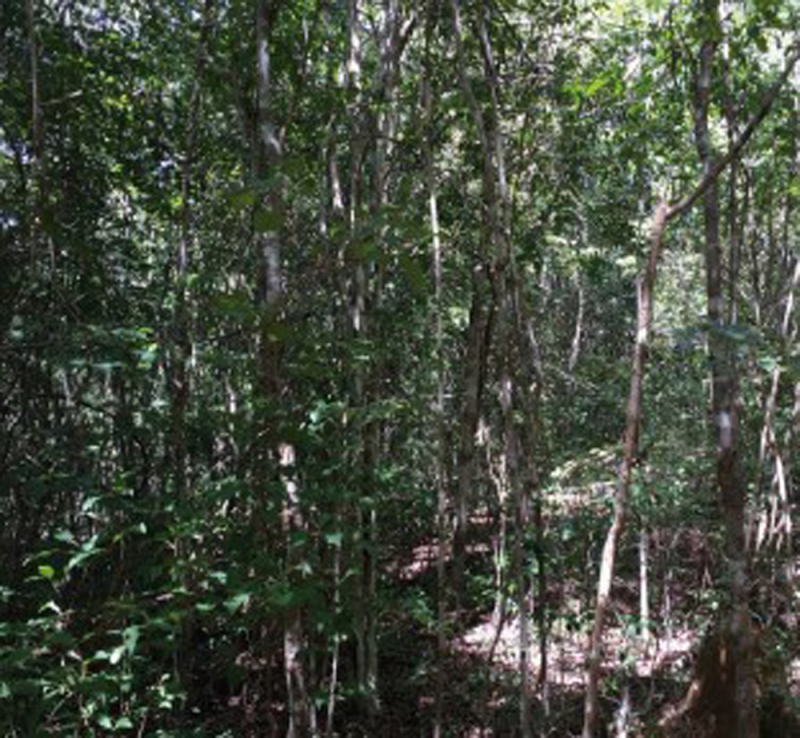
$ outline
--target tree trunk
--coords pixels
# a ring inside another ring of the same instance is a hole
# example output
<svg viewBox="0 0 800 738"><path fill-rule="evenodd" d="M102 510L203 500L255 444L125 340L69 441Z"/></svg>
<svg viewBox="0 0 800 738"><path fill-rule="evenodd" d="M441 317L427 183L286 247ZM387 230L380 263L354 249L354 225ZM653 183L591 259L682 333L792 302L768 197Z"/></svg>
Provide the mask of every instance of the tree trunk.
<svg viewBox="0 0 800 738"><path fill-rule="evenodd" d="M467 62L463 47L463 33L459 0L451 0L452 23L457 59L460 86L468 102L472 118L480 141L483 160L483 198L481 246L478 262L473 269L473 288L463 375L462 406L459 430L455 527L453 545L453 587L459 607L463 595L465 554L469 507L475 470L476 440L489 348L494 307L486 264L494 259L492 240L495 234L494 220L497 215L493 153L488 130L481 107L474 94L467 72Z"/></svg>
<svg viewBox="0 0 800 738"><path fill-rule="evenodd" d="M583 738L592 738L595 734L599 713L599 683L602 660L602 639L605 617L608 611L617 549L627 520L632 472L638 449L641 414L642 391L652 313L652 304L659 257L669 210L667 203L663 202L657 207L652 231L650 252L646 269L639 281L638 290L637 330L633 354L630 389L627 407L623 454L615 496L615 508L612 524L607 534L603 548L594 617L594 623L589 646L586 693L585 697Z"/></svg>
<svg viewBox="0 0 800 738"><path fill-rule="evenodd" d="M735 346L726 332L730 327L726 320L724 292L723 259L720 234L719 191L715 180L706 190L703 196L709 336L708 343L712 383L712 408L717 444L717 479L725 527L725 544L728 573L731 658L734 665L736 706L736 735L740 738L756 738L759 734L758 711L754 656L754 640L749 611L749 557L745 532L746 493L738 448L738 432L739 424L737 407L738 377ZM712 79L712 64L717 42L708 37L701 46L696 86L695 113L695 133L698 156L705 175L711 171L715 157L709 127L709 113ZM710 31L719 30L718 0L705 0L706 21Z"/></svg>
<svg viewBox="0 0 800 738"><path fill-rule="evenodd" d="M435 472L437 500L436 513L437 547L437 639L436 652L435 703L433 738L441 738L443 733L444 687L446 678L445 667L447 612L447 585L446 566L447 550L449 545L447 475L446 453L445 366L443 309L443 253L438 211L437 186L434 147L433 92L432 88L433 70L430 47L433 28L432 4L428 3L425 31L425 74L422 84L422 98L424 121L424 155L432 254L434 297L434 335L436 358L436 393L434 403L436 418L436 449Z"/></svg>
<svg viewBox="0 0 800 738"><path fill-rule="evenodd" d="M187 493L188 457L186 419L191 392L188 361L192 350L190 331L190 307L187 293L193 234L192 221L193 172L195 151L202 99L202 86L214 0L206 0L196 55L195 72L190 102L181 179L181 229L175 261L175 306L173 316L172 339L169 346L170 356L169 388L171 399L171 454L175 498L180 506L186 502Z"/></svg>
<svg viewBox="0 0 800 738"><path fill-rule="evenodd" d="M294 537L306 529L299 488L294 470L295 450L292 444L282 440L280 428L275 428L273 407L279 402L285 384L280 371L280 345L274 338L274 327L282 317L283 287L280 233L274 223L283 209L280 184L274 180L265 197L258 202L256 214L265 213L267 218L256 218L256 256L261 327L258 354L258 392L263 407L259 424L259 463L258 468L261 503L257 515L262 516L262 545L269 545L271 536L267 528L271 506L267 498L270 479L276 466L283 493L281 504L286 576L291 586L296 583L297 569L301 555ZM271 0L258 0L256 10L257 94L257 126L254 157L256 178L261 182L276 176L282 157L282 144L275 125L272 107L270 39L276 10ZM305 642L302 611L296 604L290 604L284 616L284 666L287 692L288 738L303 738L317 735L316 714L309 698L305 667Z"/></svg>
<svg viewBox="0 0 800 738"><path fill-rule="evenodd" d="M40 251L43 243L42 229L46 196L46 183L44 157L44 137L39 66L40 47L37 31L37 0L25 0L25 14L29 47L31 110L31 170L29 243L31 264L35 264L41 257ZM48 254L49 280L55 280L56 257L54 244L50 240Z"/></svg>
<svg viewBox="0 0 800 738"><path fill-rule="evenodd" d="M642 642L646 647L649 643L651 636L650 624L651 624L649 589L650 543L650 537L649 530L643 520L639 532L639 584L640 606L640 635Z"/></svg>

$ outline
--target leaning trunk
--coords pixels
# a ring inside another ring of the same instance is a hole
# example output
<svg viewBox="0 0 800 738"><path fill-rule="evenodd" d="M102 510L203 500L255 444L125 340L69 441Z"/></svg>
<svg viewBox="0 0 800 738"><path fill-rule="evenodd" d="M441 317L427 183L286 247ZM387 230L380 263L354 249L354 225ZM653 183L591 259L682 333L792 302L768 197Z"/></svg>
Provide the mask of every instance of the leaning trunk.
<svg viewBox="0 0 800 738"><path fill-rule="evenodd" d="M639 291L636 340L633 354L630 389L627 408L623 455L615 496L615 508L613 521L605 540L602 554L593 629L590 639L584 712L583 738L591 738L595 735L599 714L599 683L602 658L602 640L605 618L608 611L617 549L627 521L632 472L638 449L643 381L651 322L653 294L656 278L658 261L669 210L667 203L661 202L656 211L648 263L639 285Z"/></svg>

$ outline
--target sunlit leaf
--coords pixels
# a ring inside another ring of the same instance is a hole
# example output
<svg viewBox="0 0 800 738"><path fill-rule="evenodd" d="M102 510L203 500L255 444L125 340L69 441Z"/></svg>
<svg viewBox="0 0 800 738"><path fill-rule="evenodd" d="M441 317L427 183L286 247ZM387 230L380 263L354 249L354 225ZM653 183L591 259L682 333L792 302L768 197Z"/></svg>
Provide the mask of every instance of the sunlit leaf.
<svg viewBox="0 0 800 738"><path fill-rule="evenodd" d="M243 592L235 595L224 603L225 607L231 615L242 609L247 607L249 605L251 594L247 592Z"/></svg>

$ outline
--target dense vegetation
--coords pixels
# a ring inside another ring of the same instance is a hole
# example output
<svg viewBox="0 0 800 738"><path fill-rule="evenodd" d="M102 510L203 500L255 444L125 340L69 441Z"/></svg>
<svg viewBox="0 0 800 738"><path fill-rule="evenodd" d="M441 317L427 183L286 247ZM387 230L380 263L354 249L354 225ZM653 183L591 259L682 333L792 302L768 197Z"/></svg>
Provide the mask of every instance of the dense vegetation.
<svg viewBox="0 0 800 738"><path fill-rule="evenodd" d="M800 7L792 0L197 0L4 0L0 22L0 591L0 731L3 735L332 736L800 735L797 502L800 485L800 316L800 149Z"/></svg>

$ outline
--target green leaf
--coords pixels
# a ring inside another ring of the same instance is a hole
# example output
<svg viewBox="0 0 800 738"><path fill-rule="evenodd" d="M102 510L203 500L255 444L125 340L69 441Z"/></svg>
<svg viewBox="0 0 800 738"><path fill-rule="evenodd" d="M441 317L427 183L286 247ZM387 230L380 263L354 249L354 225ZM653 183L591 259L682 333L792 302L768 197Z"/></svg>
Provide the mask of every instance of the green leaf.
<svg viewBox="0 0 800 738"><path fill-rule="evenodd" d="M609 78L607 74L601 74L591 82L585 90L585 94L587 97L591 97L608 84Z"/></svg>
<svg viewBox="0 0 800 738"><path fill-rule="evenodd" d="M98 536L96 534L82 545L80 551L70 558L65 571L68 573L85 562L87 560L101 551L97 548Z"/></svg>
<svg viewBox="0 0 800 738"><path fill-rule="evenodd" d="M138 361L137 368L144 370L150 369L156 360L158 353L158 343L153 342L138 351Z"/></svg>
<svg viewBox="0 0 800 738"><path fill-rule="evenodd" d="M342 545L343 539L343 533L339 532L334 533L329 533L325 534L325 539L328 544L339 549Z"/></svg>
<svg viewBox="0 0 800 738"><path fill-rule="evenodd" d="M426 287L426 276L424 271L419 262L407 253L400 254L400 265L408 281L412 291L417 296L425 295Z"/></svg>
<svg viewBox="0 0 800 738"><path fill-rule="evenodd" d="M75 645L75 638L68 632L64 630L55 630L47 635L46 641L47 645L52 647L67 650Z"/></svg>
<svg viewBox="0 0 800 738"><path fill-rule="evenodd" d="M235 613L239 610L246 607L249 603L251 596L249 592L242 592L229 599L225 603L225 607L231 615Z"/></svg>
<svg viewBox="0 0 800 738"><path fill-rule="evenodd" d="M306 560L303 560L297 564L296 569L298 571L305 576L309 576L313 573L313 569L310 563Z"/></svg>
<svg viewBox="0 0 800 738"><path fill-rule="evenodd" d="M251 189L246 189L233 192L228 197L228 201L233 208L237 210L244 210L254 205L256 200L255 192Z"/></svg>
<svg viewBox="0 0 800 738"><path fill-rule="evenodd" d="M257 232L270 232L279 230L283 223L283 218L281 214L274 211L263 209L258 209L254 216L254 227Z"/></svg>
<svg viewBox="0 0 800 738"><path fill-rule="evenodd" d="M373 259L377 256L377 247L372 239L366 237L362 237L349 244L348 254L355 260L361 262L367 262Z"/></svg>
<svg viewBox="0 0 800 738"><path fill-rule="evenodd" d="M296 600L295 595L291 588L284 582L279 584L273 588L269 598L272 603L279 608L289 608Z"/></svg>
<svg viewBox="0 0 800 738"><path fill-rule="evenodd" d="M102 714L97 717L97 722L100 727L110 730L113 730L113 724L112 720L110 716L106 714Z"/></svg>
<svg viewBox="0 0 800 738"><path fill-rule="evenodd" d="M780 367L780 362L775 356L766 355L762 356L758 359L758 364L762 370L766 372L771 373Z"/></svg>
<svg viewBox="0 0 800 738"><path fill-rule="evenodd" d="M135 652L140 636L140 630L139 626L134 625L126 628L123 632L123 644L128 654L132 656Z"/></svg>
<svg viewBox="0 0 800 738"><path fill-rule="evenodd" d="M118 664L121 660L124 654L126 649L124 645L122 645L114 648L109 657L109 663L113 665Z"/></svg>
<svg viewBox="0 0 800 738"><path fill-rule="evenodd" d="M55 575L55 571L53 567L49 565L40 565L38 568L39 575L44 578L49 580L53 579Z"/></svg>

